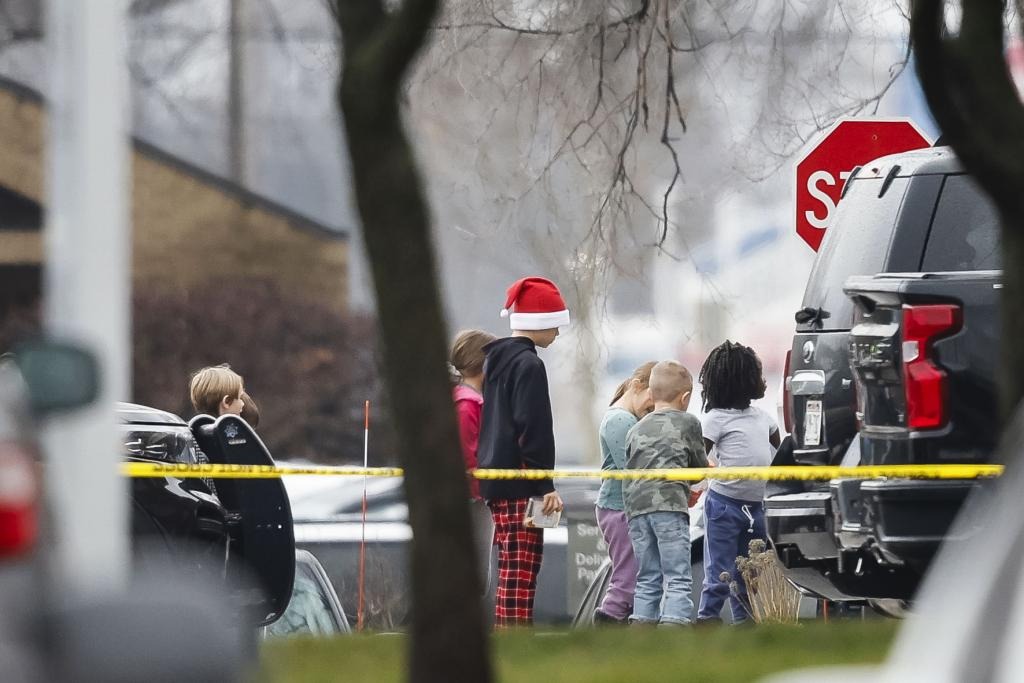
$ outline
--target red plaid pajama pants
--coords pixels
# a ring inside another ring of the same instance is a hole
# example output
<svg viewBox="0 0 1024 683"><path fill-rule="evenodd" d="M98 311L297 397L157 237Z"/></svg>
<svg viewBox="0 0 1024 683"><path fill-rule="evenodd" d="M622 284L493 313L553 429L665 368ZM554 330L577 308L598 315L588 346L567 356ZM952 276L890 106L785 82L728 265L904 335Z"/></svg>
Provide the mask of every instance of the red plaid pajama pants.
<svg viewBox="0 0 1024 683"><path fill-rule="evenodd" d="M499 628L510 626L530 626L533 621L533 610L537 579L541 564L543 551L543 529L526 528L522 523L528 499L495 499L488 501L494 523L494 544L498 546L498 582L495 607L495 626Z"/></svg>

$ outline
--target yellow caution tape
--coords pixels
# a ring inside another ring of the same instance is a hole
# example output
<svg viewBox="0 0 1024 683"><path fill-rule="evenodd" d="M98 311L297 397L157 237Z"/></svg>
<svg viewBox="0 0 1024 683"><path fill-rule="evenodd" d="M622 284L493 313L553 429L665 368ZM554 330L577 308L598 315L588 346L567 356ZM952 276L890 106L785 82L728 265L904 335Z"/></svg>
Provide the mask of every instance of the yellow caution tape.
<svg viewBox="0 0 1024 683"><path fill-rule="evenodd" d="M375 468L316 466L307 467L285 466L198 464L194 465L167 463L139 462L122 462L120 466L121 474L131 478L162 478L168 476L187 478L231 479L276 479L286 476L358 476L381 477L400 477L404 474L402 468Z"/></svg>
<svg viewBox="0 0 1024 683"><path fill-rule="evenodd" d="M596 469L554 470L478 469L471 474L479 480L539 480L557 478L588 478L626 480L662 480L695 482L703 480L760 480L771 481L892 478L906 479L960 480L999 477L1003 472L1004 466L992 464L973 465L961 464L937 465L891 465L848 467L832 466L801 466L701 468L658 470L600 470ZM142 462L123 462L120 473L130 478L160 478L168 476L184 478L239 479L274 479L286 476L337 476L402 477L402 468L373 467L287 466L223 465L210 464L196 465Z"/></svg>

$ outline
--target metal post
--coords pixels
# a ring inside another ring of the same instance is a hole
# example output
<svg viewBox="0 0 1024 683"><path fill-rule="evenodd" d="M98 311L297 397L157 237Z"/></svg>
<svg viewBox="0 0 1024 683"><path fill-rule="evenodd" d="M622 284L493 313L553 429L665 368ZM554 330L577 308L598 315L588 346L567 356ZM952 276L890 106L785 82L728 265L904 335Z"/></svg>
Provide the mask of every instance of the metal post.
<svg viewBox="0 0 1024 683"><path fill-rule="evenodd" d="M127 485L116 472L121 455L112 403L129 397L130 348L129 344L130 238L127 204L129 188L125 10L124 0L48 0L47 35L50 55L49 126L46 148L48 156L48 198L45 235L46 255L44 284L45 322L49 334L80 342L96 354L101 368L102 386L99 400L89 408L53 420L45 427L46 483L53 519L54 542L50 568L60 588L72 596L87 597L123 588L128 572Z"/></svg>
<svg viewBox="0 0 1024 683"><path fill-rule="evenodd" d="M244 186L246 181L245 92L245 55L247 35L247 20L244 0L230 0L229 34L228 39L229 49L227 114L228 154L229 177L237 184Z"/></svg>

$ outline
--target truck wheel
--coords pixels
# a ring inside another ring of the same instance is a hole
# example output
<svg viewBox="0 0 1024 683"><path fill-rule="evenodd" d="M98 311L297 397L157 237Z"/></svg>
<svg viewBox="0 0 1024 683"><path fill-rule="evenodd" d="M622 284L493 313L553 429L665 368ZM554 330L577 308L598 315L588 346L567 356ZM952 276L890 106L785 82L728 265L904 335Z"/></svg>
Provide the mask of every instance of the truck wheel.
<svg viewBox="0 0 1024 683"><path fill-rule="evenodd" d="M909 604L906 600L890 599L868 599L868 604L875 612L883 616L895 619L903 619L908 615L909 609Z"/></svg>

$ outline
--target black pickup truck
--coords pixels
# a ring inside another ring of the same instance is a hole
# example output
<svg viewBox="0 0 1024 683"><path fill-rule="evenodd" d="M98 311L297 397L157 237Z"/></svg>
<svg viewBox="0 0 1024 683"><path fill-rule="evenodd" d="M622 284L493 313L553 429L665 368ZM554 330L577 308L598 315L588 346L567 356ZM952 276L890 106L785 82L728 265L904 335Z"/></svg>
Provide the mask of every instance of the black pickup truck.
<svg viewBox="0 0 1024 683"><path fill-rule="evenodd" d="M786 411L792 421L793 461L800 465L986 462L995 448L996 418L995 359L997 355L999 266L998 223L994 209L948 148L934 148L882 158L858 170L848 183L808 284L787 371ZM790 579L807 591L830 599L888 598L909 599L973 482L889 481L841 481L770 490L765 509L769 535Z"/></svg>
<svg viewBox="0 0 1024 683"><path fill-rule="evenodd" d="M873 465L900 464L985 463L991 460L999 433L996 379L999 338L999 269L973 271L931 272L849 279L845 290L857 304L857 323L851 332L851 362L858 390L862 464ZM983 484L975 480L891 480L843 482L837 486L839 506L834 513L845 534L842 552L858 558L866 553L882 566L907 567L919 575L927 568L968 494ZM988 235L978 251L969 247L970 235L982 228L981 224L965 225L959 245L948 245L943 257L955 256L955 250L972 249L972 256L964 266L997 266L998 245Z"/></svg>

